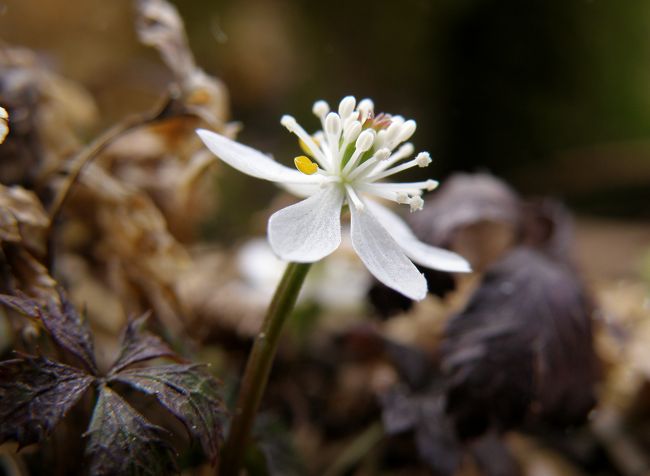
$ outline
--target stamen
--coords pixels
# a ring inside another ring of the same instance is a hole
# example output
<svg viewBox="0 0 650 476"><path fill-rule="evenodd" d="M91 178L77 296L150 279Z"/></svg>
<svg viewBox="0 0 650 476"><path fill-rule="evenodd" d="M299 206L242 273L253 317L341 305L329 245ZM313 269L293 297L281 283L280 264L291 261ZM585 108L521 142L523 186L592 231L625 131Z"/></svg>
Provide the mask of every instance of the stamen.
<svg viewBox="0 0 650 476"><path fill-rule="evenodd" d="M302 156L298 156L294 158L294 163L297 169L301 172L306 175L311 175L315 174L318 170L318 165L310 160L307 156L303 155Z"/></svg>
<svg viewBox="0 0 650 476"><path fill-rule="evenodd" d="M362 174L368 169L372 167L376 166L376 164L387 159L390 155L390 150L386 148L378 149L373 156L350 173L348 177L349 180L352 180L358 177Z"/></svg>
<svg viewBox="0 0 650 476"><path fill-rule="evenodd" d="M324 120L325 116L329 113L330 109L329 105L325 101L321 100L317 100L314 104L312 108L312 111L315 116L322 120Z"/></svg>
<svg viewBox="0 0 650 476"><path fill-rule="evenodd" d="M374 131L371 129L366 129L365 131L361 132L355 144L355 150L352 156L342 171L343 175L349 173L356 165L359 159L363 153L369 150L372 146L374 141L375 135Z"/></svg>
<svg viewBox="0 0 650 476"><path fill-rule="evenodd" d="M409 184L377 184L361 183L356 185L355 184L356 189L362 192L402 204L407 204L412 197L417 196L421 196L423 192L419 187L410 187ZM390 185L395 185L394 187Z"/></svg>
<svg viewBox="0 0 650 476"><path fill-rule="evenodd" d="M416 166L420 167L422 162L417 160L418 159L413 159L413 160L406 162L384 171L376 174L369 178L373 181L379 180L398 173L408 169Z"/></svg>
<svg viewBox="0 0 650 476"><path fill-rule="evenodd" d="M399 143L407 141L414 133L416 129L416 122L412 120L407 120L402 126L398 137Z"/></svg>
<svg viewBox="0 0 650 476"><path fill-rule="evenodd" d="M346 127L344 127L344 139L346 145L356 140L361 132L362 127L359 121L354 120L346 123Z"/></svg>
<svg viewBox="0 0 650 476"><path fill-rule="evenodd" d="M421 152L416 156L415 160L417 163L418 167L427 167L432 161L432 160L429 153L427 152Z"/></svg>
<svg viewBox="0 0 650 476"><path fill-rule="evenodd" d="M411 213L417 211L422 210L424 203L423 199L419 196L415 196L411 198L410 199L408 203L409 204Z"/></svg>
<svg viewBox="0 0 650 476"><path fill-rule="evenodd" d="M343 120L347 119L353 112L355 108L356 103L356 99L352 96L347 96L342 99L339 105L338 111L341 118Z"/></svg>
<svg viewBox="0 0 650 476"><path fill-rule="evenodd" d="M301 140L302 140L315 159L319 162L322 167L327 170L330 164L327 158L316 144L312 138L297 122L292 116L284 115L281 119L281 124L290 132L294 134Z"/></svg>
<svg viewBox="0 0 650 476"><path fill-rule="evenodd" d="M403 159L409 156L414 153L414 146L410 143L406 143L399 148L396 152L387 159L378 164L375 171L380 172L384 170Z"/></svg>
<svg viewBox="0 0 650 476"><path fill-rule="evenodd" d="M363 211L365 209L365 205L364 204L359 197L353 187L346 183L345 187L348 195L349 200L349 202L350 200L357 210Z"/></svg>
<svg viewBox="0 0 650 476"><path fill-rule="evenodd" d="M331 112L326 117L324 123L324 127L327 138L327 142L330 153L333 167L337 168L340 162L339 143L341 132L341 120L338 114Z"/></svg>
<svg viewBox="0 0 650 476"><path fill-rule="evenodd" d="M420 190L424 189L428 191L434 190L440 184L435 180L429 179L425 181L392 183L390 182L374 183L370 182L365 184L368 190L381 189L387 190L404 191L413 194L421 193Z"/></svg>

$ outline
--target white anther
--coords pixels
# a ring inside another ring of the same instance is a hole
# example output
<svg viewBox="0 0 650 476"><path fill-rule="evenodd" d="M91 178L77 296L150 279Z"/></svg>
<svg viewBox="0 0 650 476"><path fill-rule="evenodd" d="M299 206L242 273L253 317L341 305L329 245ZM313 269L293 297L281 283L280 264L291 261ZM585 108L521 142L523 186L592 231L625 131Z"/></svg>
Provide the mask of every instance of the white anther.
<svg viewBox="0 0 650 476"><path fill-rule="evenodd" d="M386 131L386 135L384 141L385 144L390 148L394 147L397 143L397 139L401 131L402 124L398 122L393 121L390 125Z"/></svg>
<svg viewBox="0 0 650 476"><path fill-rule="evenodd" d="M362 127L360 121L354 121L350 122L346 122L344 129L344 139L346 143L350 143L356 140L361 132Z"/></svg>
<svg viewBox="0 0 650 476"><path fill-rule="evenodd" d="M294 117L293 117L289 115L283 115L280 122L283 126L291 132L293 132L297 123L297 122Z"/></svg>
<svg viewBox="0 0 650 476"><path fill-rule="evenodd" d="M432 191L438 187L439 183L438 181L432 179L428 179L427 181L426 179L426 190L428 191Z"/></svg>
<svg viewBox="0 0 650 476"><path fill-rule="evenodd" d="M325 130L328 135L336 136L337 140L340 135L341 129L341 120L338 114L334 113L335 112L331 112L326 116L325 123Z"/></svg>
<svg viewBox="0 0 650 476"><path fill-rule="evenodd" d="M370 129L367 129L360 133L355 145L356 149L364 152L368 150L372 147L375 137L374 131Z"/></svg>
<svg viewBox="0 0 650 476"><path fill-rule="evenodd" d="M381 148L375 152L374 156L373 156L376 160L381 161L387 160L390 157L391 153L390 149L386 148Z"/></svg>
<svg viewBox="0 0 650 476"><path fill-rule="evenodd" d="M398 138L399 142L403 142L409 139L414 133L416 129L416 122L412 120L407 120L402 126Z"/></svg>
<svg viewBox="0 0 650 476"><path fill-rule="evenodd" d="M409 199L408 203L410 207L410 211L413 212L420 210L422 210L424 203L423 199L418 196L414 196Z"/></svg>
<svg viewBox="0 0 650 476"><path fill-rule="evenodd" d="M432 160L429 153L427 152L421 152L416 156L415 160L419 168L420 167L427 167L432 161Z"/></svg>
<svg viewBox="0 0 650 476"><path fill-rule="evenodd" d="M315 116L321 119L322 119L329 113L330 109L328 103L323 100L319 100L314 103L314 104L312 108L312 111Z"/></svg>
<svg viewBox="0 0 650 476"><path fill-rule="evenodd" d="M340 117L344 120L351 115L355 108L356 103L356 99L352 96L347 96L341 100L338 110Z"/></svg>

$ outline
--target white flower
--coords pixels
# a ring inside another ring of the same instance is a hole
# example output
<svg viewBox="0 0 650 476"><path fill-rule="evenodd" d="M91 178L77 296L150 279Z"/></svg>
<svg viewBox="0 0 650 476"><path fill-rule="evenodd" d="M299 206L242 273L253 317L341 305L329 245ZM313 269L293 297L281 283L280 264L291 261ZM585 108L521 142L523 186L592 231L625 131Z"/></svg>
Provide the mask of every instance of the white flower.
<svg viewBox="0 0 650 476"><path fill-rule="evenodd" d="M272 214L268 224L268 238L273 251L283 260L298 262L315 262L332 253L341 244L341 212L344 205L348 205L351 215L351 237L353 247L368 269L379 281L412 299L424 299L427 289L426 280L411 261L430 268L453 272L469 272L470 267L466 260L453 252L433 247L419 241L401 218L372 199L379 198L410 206L411 212L423 207L422 194L424 190L433 190L438 184L433 180L405 183L391 183L384 180L397 173L413 167L426 167L431 161L428 153L422 151L412 160L404 160L413 154L413 145L406 142L417 128L414 121L384 114L375 115L372 100L364 99L357 105L354 97L348 96L339 103L338 113L332 112L324 101L316 101L312 111L321 121L323 130L311 136L290 116L282 116L281 124L298 137L306 154L295 158L296 170L284 166L258 151L210 131L200 129L196 131L211 151L229 165L251 176L278 183L293 193L306 199Z"/></svg>

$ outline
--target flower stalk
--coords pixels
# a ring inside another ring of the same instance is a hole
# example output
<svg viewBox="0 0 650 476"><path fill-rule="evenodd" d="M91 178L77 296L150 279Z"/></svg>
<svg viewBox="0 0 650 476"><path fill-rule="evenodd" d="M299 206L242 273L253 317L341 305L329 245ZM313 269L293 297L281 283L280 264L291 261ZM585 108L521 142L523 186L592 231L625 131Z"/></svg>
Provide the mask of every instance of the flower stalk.
<svg viewBox="0 0 650 476"><path fill-rule="evenodd" d="M284 324L295 305L297 297L312 263L298 263L290 262L287 267L275 293L264 321L253 345L241 384L239 395L229 433L222 451L222 455L219 476L237 476L239 472L256 414L267 384L269 375Z"/></svg>

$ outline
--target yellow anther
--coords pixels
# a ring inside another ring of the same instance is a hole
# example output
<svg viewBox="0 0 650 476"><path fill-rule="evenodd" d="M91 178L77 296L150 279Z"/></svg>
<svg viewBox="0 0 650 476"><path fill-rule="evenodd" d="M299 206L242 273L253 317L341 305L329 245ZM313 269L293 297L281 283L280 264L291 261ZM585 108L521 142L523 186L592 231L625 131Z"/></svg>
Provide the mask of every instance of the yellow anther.
<svg viewBox="0 0 650 476"><path fill-rule="evenodd" d="M294 158L294 163L297 169L301 172L307 175L311 175L317 172L318 168L318 165L310 160L307 156L302 155Z"/></svg>

